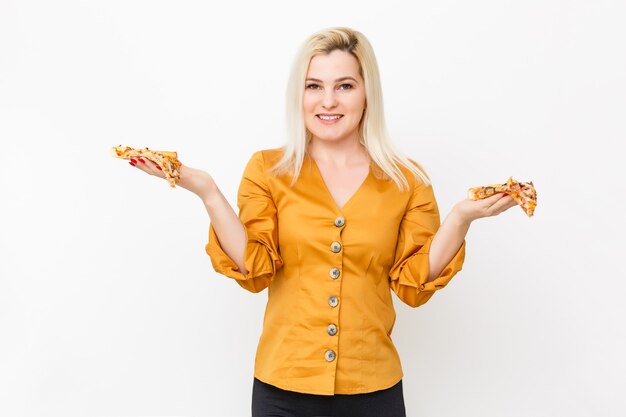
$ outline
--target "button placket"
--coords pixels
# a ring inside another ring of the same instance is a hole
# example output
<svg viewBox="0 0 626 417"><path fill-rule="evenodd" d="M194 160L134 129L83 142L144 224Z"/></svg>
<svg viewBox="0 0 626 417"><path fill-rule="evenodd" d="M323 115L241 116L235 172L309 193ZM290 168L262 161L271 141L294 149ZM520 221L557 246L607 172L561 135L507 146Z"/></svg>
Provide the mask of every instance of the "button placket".
<svg viewBox="0 0 626 417"><path fill-rule="evenodd" d="M339 255L338 266L331 266L329 270L329 275L332 280L336 280L341 276L342 252L343 247L341 243L341 236L342 228L345 224L345 218L342 216L337 216L334 220L334 225L339 228L338 232L335 236L335 240L331 243L330 248L331 252ZM326 349L324 356L326 361L331 362L335 361L337 355L335 350L331 349ZM339 297L336 295L331 295L328 299L328 305L332 308L336 308L339 304ZM335 336L338 332L336 324L330 323L327 327L326 331L329 336ZM339 287L341 283L338 281ZM337 321L338 317L335 318Z"/></svg>
<svg viewBox="0 0 626 417"><path fill-rule="evenodd" d="M333 253L340 253L342 249L342 245L340 241L341 234L342 230L339 230L336 236L336 240L331 243L330 248ZM329 273L330 278L334 280L338 278L342 274L339 268L335 266L330 268ZM343 227L345 224L345 218L339 214L334 220L334 225L339 228Z"/></svg>

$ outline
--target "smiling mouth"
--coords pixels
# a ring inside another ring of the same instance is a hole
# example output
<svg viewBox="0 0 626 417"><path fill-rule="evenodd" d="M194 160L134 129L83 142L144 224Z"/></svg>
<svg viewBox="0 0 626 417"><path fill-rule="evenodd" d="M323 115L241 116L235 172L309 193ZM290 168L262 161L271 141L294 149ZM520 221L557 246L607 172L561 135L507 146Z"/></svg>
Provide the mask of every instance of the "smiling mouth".
<svg viewBox="0 0 626 417"><path fill-rule="evenodd" d="M319 114L315 116L319 118L320 119L326 121L331 121L336 120L342 117L343 117L343 115L337 114L329 115L331 114Z"/></svg>

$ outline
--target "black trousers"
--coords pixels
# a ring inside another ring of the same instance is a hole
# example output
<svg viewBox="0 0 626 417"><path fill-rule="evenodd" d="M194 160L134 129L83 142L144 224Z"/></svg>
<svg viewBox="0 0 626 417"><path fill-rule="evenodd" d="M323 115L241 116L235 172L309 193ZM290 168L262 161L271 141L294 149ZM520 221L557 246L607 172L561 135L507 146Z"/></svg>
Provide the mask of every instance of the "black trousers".
<svg viewBox="0 0 626 417"><path fill-rule="evenodd" d="M369 393L349 395L339 394L330 396L301 393L283 390L254 378L252 398L252 417L401 417L406 417L402 385L402 380L390 388Z"/></svg>

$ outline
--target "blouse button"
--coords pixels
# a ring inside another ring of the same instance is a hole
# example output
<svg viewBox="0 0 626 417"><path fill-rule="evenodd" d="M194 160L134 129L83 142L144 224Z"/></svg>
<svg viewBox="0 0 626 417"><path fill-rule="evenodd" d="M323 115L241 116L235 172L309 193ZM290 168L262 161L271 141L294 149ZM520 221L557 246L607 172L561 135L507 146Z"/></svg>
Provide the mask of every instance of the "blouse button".
<svg viewBox="0 0 626 417"><path fill-rule="evenodd" d="M340 243L335 241L334 243L333 241L330 247L330 248L332 252L337 253L341 251L341 245Z"/></svg>
<svg viewBox="0 0 626 417"><path fill-rule="evenodd" d="M334 296L330 296L328 300L328 304L333 308L337 306L339 301L338 302L338 297L333 295Z"/></svg>
<svg viewBox="0 0 626 417"><path fill-rule="evenodd" d="M341 216L338 216L334 221L335 226L338 227L342 227L345 223L345 218Z"/></svg>
<svg viewBox="0 0 626 417"><path fill-rule="evenodd" d="M327 333L331 336L332 336L336 335L337 331L337 329L336 325L332 324L329 324L327 328Z"/></svg>
<svg viewBox="0 0 626 417"><path fill-rule="evenodd" d="M338 268L334 267L330 269L329 274L332 279L337 279L340 275L340 271Z"/></svg>
<svg viewBox="0 0 626 417"><path fill-rule="evenodd" d="M327 350L325 353L325 359L329 362L333 362L336 357L336 355L334 351L332 350Z"/></svg>

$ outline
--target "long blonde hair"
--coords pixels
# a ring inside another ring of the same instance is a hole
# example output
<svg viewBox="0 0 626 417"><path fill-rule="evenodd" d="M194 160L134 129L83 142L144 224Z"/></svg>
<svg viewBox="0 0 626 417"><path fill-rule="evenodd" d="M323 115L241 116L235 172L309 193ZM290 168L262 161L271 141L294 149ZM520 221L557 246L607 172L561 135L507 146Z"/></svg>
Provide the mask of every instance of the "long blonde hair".
<svg viewBox="0 0 626 417"><path fill-rule="evenodd" d="M405 176L399 167L398 163L410 170L420 181L429 186L430 180L418 164L408 158L394 148L388 134L384 118L383 99L378 67L373 48L365 36L359 32L346 27L335 27L320 31L310 36L301 47L294 61L288 83L287 94L287 140L282 157L270 170L276 175L289 173L293 176L291 187L295 184L300 173L311 134L305 126L303 110L303 98L305 81L311 59L317 54L327 54L335 50L345 51L353 55L359 63L361 76L365 82L366 108L359 126L360 140L373 162L382 170L383 174L395 182L402 192L403 187L410 188Z"/></svg>

